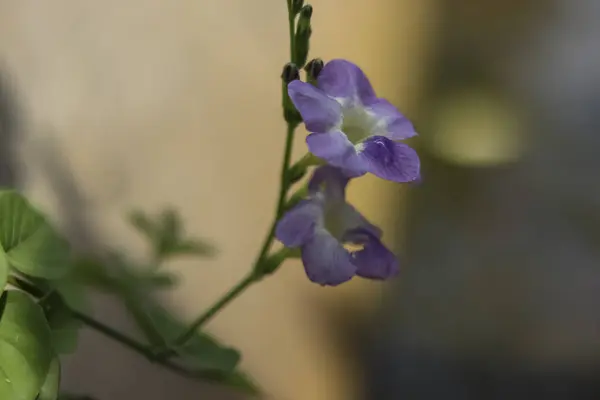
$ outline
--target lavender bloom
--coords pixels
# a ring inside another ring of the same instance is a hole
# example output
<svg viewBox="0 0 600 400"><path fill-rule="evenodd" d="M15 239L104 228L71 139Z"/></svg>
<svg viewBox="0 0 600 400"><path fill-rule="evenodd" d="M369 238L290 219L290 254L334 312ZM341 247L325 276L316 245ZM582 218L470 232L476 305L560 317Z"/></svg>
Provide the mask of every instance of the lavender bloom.
<svg viewBox="0 0 600 400"><path fill-rule="evenodd" d="M368 172L384 179L396 182L411 182L419 177L420 161L415 151L407 145L395 141L416 136L412 123L405 117L387 100L377 97L368 79L359 67L347 60L335 59L326 64L317 79L317 87L298 80L291 82L288 86L288 92L292 101L302 116L309 134L306 140L311 153L332 165L347 170L354 176L361 176Z"/></svg>
<svg viewBox="0 0 600 400"><path fill-rule="evenodd" d="M381 230L369 222L352 206L345 201L345 189L349 179L340 169L330 166L324 166L317 168L309 183L309 198L302 201L284 215L277 225L275 236L287 247L300 248L305 271L310 280L318 284L334 286L349 280L355 275L372 279L386 279L398 274L398 260L380 241L382 234ZM345 245L350 245L359 249L355 251L346 250Z"/></svg>

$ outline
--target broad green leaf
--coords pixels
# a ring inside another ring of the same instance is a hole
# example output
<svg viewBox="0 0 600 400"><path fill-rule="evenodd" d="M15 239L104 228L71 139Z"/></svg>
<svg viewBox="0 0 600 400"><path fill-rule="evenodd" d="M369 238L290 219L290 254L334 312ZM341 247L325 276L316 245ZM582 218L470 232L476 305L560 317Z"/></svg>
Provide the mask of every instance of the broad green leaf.
<svg viewBox="0 0 600 400"><path fill-rule="evenodd" d="M77 281L69 274L67 277L57 280L48 281L50 288L56 291L61 297L65 305L69 307L70 309L82 312L88 312L91 308L89 300L87 296L86 288L84 285Z"/></svg>
<svg viewBox="0 0 600 400"><path fill-rule="evenodd" d="M8 261L5 254L3 249L0 246L0 292L2 292L5 288L8 276L8 272L9 268Z"/></svg>
<svg viewBox="0 0 600 400"><path fill-rule="evenodd" d="M72 313L58 293L54 293L44 300L43 308L51 331L51 338L54 351L58 354L66 354L73 353L76 349L79 330L81 327L81 322L73 317Z"/></svg>
<svg viewBox="0 0 600 400"><path fill-rule="evenodd" d="M40 306L33 301L27 294L14 290L10 290L7 295L6 306L0 322L0 399L13 400L34 400L47 376L53 356L50 335L50 329Z"/></svg>
<svg viewBox="0 0 600 400"><path fill-rule="evenodd" d="M7 297L8 293L9 292L5 291L0 294L0 322L6 306L7 301Z"/></svg>
<svg viewBox="0 0 600 400"><path fill-rule="evenodd" d="M59 359L56 356L52 361L50 365L49 370L44 383L40 390L37 400L58 400L59 395L61 372Z"/></svg>
<svg viewBox="0 0 600 400"><path fill-rule="evenodd" d="M69 248L65 240L58 235L39 212L32 207L26 199L13 190L0 190L0 244L4 250L10 265L21 272L30 276L48 279L56 279L67 273L70 265L69 260Z"/></svg>

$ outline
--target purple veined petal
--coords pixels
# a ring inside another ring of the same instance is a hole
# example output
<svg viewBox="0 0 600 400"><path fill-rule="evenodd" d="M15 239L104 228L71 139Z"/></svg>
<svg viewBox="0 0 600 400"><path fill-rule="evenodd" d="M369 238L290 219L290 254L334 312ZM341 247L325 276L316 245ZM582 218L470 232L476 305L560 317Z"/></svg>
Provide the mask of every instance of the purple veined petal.
<svg viewBox="0 0 600 400"><path fill-rule="evenodd" d="M368 164L367 170L377 176L383 179L402 183L415 181L420 175L420 160L415 150L404 144L395 142L383 136L373 136L368 138L358 146L360 146L359 156Z"/></svg>
<svg viewBox="0 0 600 400"><path fill-rule="evenodd" d="M333 131L326 133L313 133L307 136L306 141L310 152L316 156L323 159L333 166L348 170L347 172L355 176L359 176L366 173L367 164L359 157L355 146L351 143L343 132L339 131Z"/></svg>
<svg viewBox="0 0 600 400"><path fill-rule="evenodd" d="M293 208L283 215L283 217L278 221L275 232L275 237L287 247L293 248L302 246L311 239L322 217L323 211L323 203L317 199L307 199L300 202Z"/></svg>
<svg viewBox="0 0 600 400"><path fill-rule="evenodd" d="M308 187L309 193L313 194L319 192L323 192L325 196L326 199L337 202L344 202L345 196L345 190L350 178L344 171L336 167L329 165L325 165L319 167L315 170L308 183ZM325 190L323 191L323 185L325 186Z"/></svg>
<svg viewBox="0 0 600 400"><path fill-rule="evenodd" d="M301 249L302 259L306 273L309 279L314 282L323 285L335 286L350 280L355 275L357 268L352 262L351 256L336 239L323 229L319 229L315 234Z"/></svg>
<svg viewBox="0 0 600 400"><path fill-rule="evenodd" d="M374 91L368 79L362 70L356 65L346 60L340 59L335 59L330 61L325 65L318 78L318 87L324 91L327 95L353 103L358 100L363 104L368 104L374 101L376 98Z"/></svg>
<svg viewBox="0 0 600 400"><path fill-rule="evenodd" d="M398 274L399 270L399 263L397 257L382 244L379 238L365 232L362 237L366 239L363 243L363 249L352 254L352 260L357 269L357 275L365 278L382 280L390 278Z"/></svg>
<svg viewBox="0 0 600 400"><path fill-rule="evenodd" d="M327 132L341 125L342 117L341 106L337 101L329 97L322 91L316 88L312 85L298 80L294 80L288 84L288 93L293 103L301 115L305 124L306 128L309 132Z"/></svg>
<svg viewBox="0 0 600 400"><path fill-rule="evenodd" d="M379 122L376 126L377 130L373 135L380 135L385 136L393 140L404 140L416 136L417 134L412 123L393 105L388 101L384 99L377 99L373 103L366 106L367 111Z"/></svg>

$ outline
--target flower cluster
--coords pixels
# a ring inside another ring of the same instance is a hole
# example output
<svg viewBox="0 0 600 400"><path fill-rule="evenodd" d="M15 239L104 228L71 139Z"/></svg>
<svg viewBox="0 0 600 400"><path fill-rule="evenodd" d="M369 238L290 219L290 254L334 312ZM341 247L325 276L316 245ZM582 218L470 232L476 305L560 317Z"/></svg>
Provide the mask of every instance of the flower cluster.
<svg viewBox="0 0 600 400"><path fill-rule="evenodd" d="M345 201L345 189L350 179L370 173L384 179L396 182L414 182L420 178L420 161L416 152L405 144L397 142L417 135L413 126L389 101L377 97L368 79L360 68L349 61L337 59L327 63L319 73L315 85L297 80L291 81L288 85L289 97L300 114L309 133L306 139L309 151L315 156L325 161L326 165L317 168L308 184L308 197L286 213L277 224L276 236L286 247L299 248L307 275L311 281L324 285L337 285L351 279L355 275L372 279L386 279L398 273L398 260L381 242L382 231L370 223L353 207Z"/></svg>

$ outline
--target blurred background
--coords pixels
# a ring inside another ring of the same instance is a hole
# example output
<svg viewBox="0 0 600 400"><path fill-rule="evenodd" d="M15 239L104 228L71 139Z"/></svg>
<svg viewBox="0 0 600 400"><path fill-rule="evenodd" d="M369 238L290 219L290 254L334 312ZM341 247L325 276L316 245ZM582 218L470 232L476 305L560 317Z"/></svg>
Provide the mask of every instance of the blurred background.
<svg viewBox="0 0 600 400"><path fill-rule="evenodd" d="M322 288L308 282L299 263L289 262L274 276L252 288L208 325L210 332L243 351L243 367L266 389L269 398L285 400L429 399L600 399L600 180L600 120L600 1L588 0L314 0L312 57L344 57L364 68L380 96L387 97L414 121L421 135L411 143L421 151L423 184L399 187L367 176L350 186L350 199L373 221L385 228L385 240L400 254L403 270L398 279L386 284L357 280L337 288ZM272 216L285 128L281 118L279 74L288 54L285 1L281 0L182 0L175 2L157 0L55 1L0 0L0 184L21 188L60 225L79 251L123 250L135 258L145 254L144 244L122 218L133 207L151 212L169 204L180 210L190 233L210 240L219 249L215 258L171 263L168 268L182 277L179 287L160 296L166 306L182 318L189 320L236 282L248 269ZM220 387L191 382L164 371L91 331L84 331L78 352L64 363L63 386L101 400L142 399L237 399L242 397ZM110 298L95 297L95 315L122 329L134 331L128 316ZM302 134L297 134L296 158L306 151Z"/></svg>

